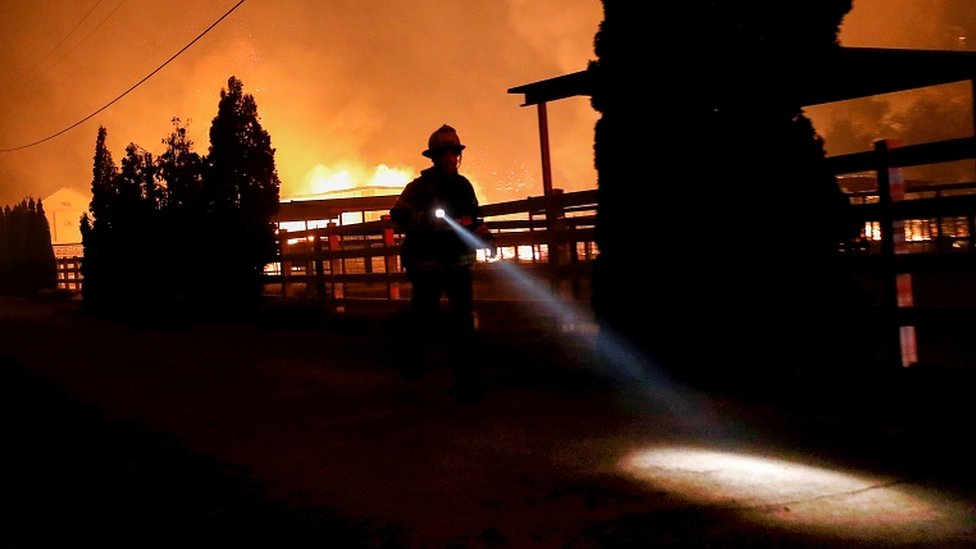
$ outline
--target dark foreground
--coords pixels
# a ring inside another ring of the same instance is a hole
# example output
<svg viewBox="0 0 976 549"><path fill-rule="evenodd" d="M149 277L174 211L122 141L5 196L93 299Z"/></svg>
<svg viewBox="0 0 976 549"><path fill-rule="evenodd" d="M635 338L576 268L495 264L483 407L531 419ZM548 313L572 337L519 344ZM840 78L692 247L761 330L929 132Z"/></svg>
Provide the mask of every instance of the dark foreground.
<svg viewBox="0 0 976 549"><path fill-rule="evenodd" d="M280 311L254 324L199 326L125 326L83 317L75 304L0 299L0 426L4 435L0 476L0 547L363 547L456 548L547 547L976 547L976 483L972 474L972 377L961 373L881 380L872 386L836 386L830 394L792 386L781 395L705 394L656 381L653 388L599 369L586 355L585 335L552 334L536 325L484 330L490 392L482 403L457 403L448 396L449 376L435 350L429 375L414 384L401 379L390 366L385 334L371 322L320 317L305 310ZM698 464L701 450L782 460L767 474L748 470L729 480L722 461ZM797 482L784 474L793 462L831 472L854 471L872 478L841 487L815 476ZM637 471L631 466L643 450L679 448L682 458Z"/></svg>
<svg viewBox="0 0 976 549"><path fill-rule="evenodd" d="M5 359L0 361L0 428L4 434L1 476L3 492L0 508L0 547L13 548L97 547L112 548L243 547L305 547L313 540L328 540L328 547L372 547L357 528L334 517L291 507L262 497L260 482L250 478L247 471L192 452L171 434L151 431L132 421L110 421L96 407L78 402L50 382Z"/></svg>

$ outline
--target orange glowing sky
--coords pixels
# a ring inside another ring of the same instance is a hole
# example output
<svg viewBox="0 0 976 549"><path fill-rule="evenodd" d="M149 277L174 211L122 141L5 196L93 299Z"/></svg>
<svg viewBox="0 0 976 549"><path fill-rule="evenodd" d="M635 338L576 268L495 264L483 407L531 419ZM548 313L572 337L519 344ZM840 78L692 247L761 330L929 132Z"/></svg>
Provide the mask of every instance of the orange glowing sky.
<svg viewBox="0 0 976 549"><path fill-rule="evenodd" d="M247 0L203 38L131 93L83 124L39 145L0 154L0 205L13 204L28 196L43 198L64 186L88 194L97 126L107 127L109 146L117 163L131 141L158 155L175 116L188 121L197 152L207 153L208 132L222 88L233 74L256 99L263 127L271 134L284 199L327 189L326 181L347 181L347 185L402 181L429 164L420 154L430 132L445 122L456 127L467 146L462 171L473 180L483 204L542 194L536 109L520 107L521 96L506 93L508 88L582 69L594 56L591 44L603 14L600 0L397 0L295 1ZM162 3L132 0L0 0L0 148L18 147L52 135L90 115L152 72L235 5L239 0L174 0ZM960 49L971 49L963 36L976 25L968 0L857 0L841 31L844 45ZM592 165L592 130L597 117L586 98L573 98L548 105L554 186L568 191L595 188L597 178ZM828 133L832 119L821 110L814 121Z"/></svg>
<svg viewBox="0 0 976 549"><path fill-rule="evenodd" d="M463 169L476 183L483 202L542 194L536 110L520 107L521 96L506 93L509 87L582 69L592 57L592 39L602 18L602 4L595 0L484 0L456 2L437 0L291 1L247 0L195 45L130 94L84 124L42 145L0 155L0 204L13 204L28 195L44 197L64 185L88 193L97 126L108 128L108 144L117 163L131 141L158 155L175 115L188 121L197 152L207 153L208 132L222 89L233 74L256 99L262 124L272 138L284 198L314 192L314 175L370 183L377 171L412 174L430 163L420 154L430 133L445 122L455 126L467 146ZM0 64L0 148L16 147L50 135L94 112L160 66L233 6L237 0L147 2L135 0L48 1L0 0ZM595 186L590 150L596 116L585 97L552 105L550 112L555 183L569 190Z"/></svg>
<svg viewBox="0 0 976 549"><path fill-rule="evenodd" d="M972 95L969 83L963 82L808 108L806 112L825 141L828 154L840 154L871 149L874 140L885 138L897 139L906 144L968 136L973 136ZM854 47L879 47L965 51L976 51L976 13L972 0L854 0L852 9L843 21L840 38L842 45ZM965 166L944 166L939 177L973 179L973 166L968 161ZM910 170L906 168L906 177L911 177Z"/></svg>

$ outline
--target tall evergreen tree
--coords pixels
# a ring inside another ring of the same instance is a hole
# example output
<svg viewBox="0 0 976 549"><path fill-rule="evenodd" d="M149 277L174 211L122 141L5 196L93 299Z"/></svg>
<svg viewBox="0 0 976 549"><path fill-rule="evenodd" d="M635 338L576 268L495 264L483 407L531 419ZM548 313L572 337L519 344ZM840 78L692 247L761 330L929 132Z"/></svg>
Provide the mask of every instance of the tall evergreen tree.
<svg viewBox="0 0 976 549"><path fill-rule="evenodd" d="M167 148L155 162L149 152L130 142L119 169L106 144L107 129L99 127L93 160L92 202L81 223L84 257L82 266L84 303L97 312L119 313L134 309L151 314L184 297L216 312L236 313L256 305L260 297L264 266L275 259L277 251L273 219L277 212L280 186L269 135L261 126L253 96L244 93L242 82L231 76L227 89L221 90L218 112L210 129L211 147L205 159L192 150L192 143L178 118L173 118L174 130L163 142Z"/></svg>
<svg viewBox="0 0 976 549"><path fill-rule="evenodd" d="M162 266L162 276L167 282L172 306L182 306L192 292L198 267L204 264L205 253L209 247L201 237L207 210L203 194L203 179L206 160L193 150L193 143L188 134L187 127L180 119L173 117L173 130L162 142L166 148L157 159L157 171L166 191L166 202L162 212L167 237L161 243L159 251L166 259Z"/></svg>
<svg viewBox="0 0 976 549"><path fill-rule="evenodd" d="M31 275L31 292L46 289L55 289L57 285L57 266L52 241L52 236L49 223L44 209L42 200L38 199L34 204L34 208L28 229L29 249L29 259Z"/></svg>
<svg viewBox="0 0 976 549"><path fill-rule="evenodd" d="M117 224L116 216L119 208L119 194L117 183L119 170L106 143L107 131L105 127L100 126L97 134L93 164L91 188L92 196L88 211L81 220L81 229L83 249L83 258L81 268L83 281L82 288L83 304L92 312L103 312L111 307L110 300L117 277L121 277L120 255L115 228Z"/></svg>
<svg viewBox="0 0 976 549"><path fill-rule="evenodd" d="M209 168L204 179L204 194L210 215L209 237L221 244L213 257L217 262L210 271L223 279L210 281L208 294L222 302L221 306L253 307L260 297L264 265L275 260L276 252L273 219L278 210L280 182L276 169L270 135L261 126L256 103L252 95L244 93L242 81L231 75L227 88L221 90L217 114L210 129Z"/></svg>
<svg viewBox="0 0 976 549"><path fill-rule="evenodd" d="M159 175L165 186L167 199L167 210L184 211L200 208L202 202L204 159L193 150L193 143L188 134L188 129L179 118L172 118L173 130L162 142L165 146L165 151L157 158L157 168Z"/></svg>
<svg viewBox="0 0 976 549"><path fill-rule="evenodd" d="M608 333L618 333L661 366L691 377L724 382L774 380L798 369L819 368L842 359L846 334L840 327L850 304L850 287L836 261L838 242L852 226L848 221L849 205L826 166L822 144L802 110L797 87L805 70L836 47L840 22L851 7L851 0L805 0L797 2L722 0L692 0L655 6L656 32L646 33L646 19L639 4L604 0L604 17L595 40L596 61L590 66L596 79L592 105L601 115L596 127L595 152L600 206L596 237L600 252L594 275L593 306ZM633 84L634 71L645 71L656 93L650 101L647 87ZM649 257L650 269L635 268L634 255ZM634 219L643 220L639 231L633 228ZM654 141L636 137L654 133Z"/></svg>
<svg viewBox="0 0 976 549"><path fill-rule="evenodd" d="M113 213L117 208L118 190L116 184L116 180L119 170L106 143L107 135L107 128L100 126L97 134L93 167L91 187L92 196L89 209L92 215L93 223L100 227L110 227L113 220Z"/></svg>
<svg viewBox="0 0 976 549"><path fill-rule="evenodd" d="M118 212L115 219L125 226L125 232L129 232L147 217L160 208L161 198L155 179L155 167L153 163L151 154L134 143L130 143L126 148L126 154L121 163L121 168L116 177L115 184L118 200Z"/></svg>
<svg viewBox="0 0 976 549"><path fill-rule="evenodd" d="M112 290L117 295L115 312L120 313L122 307L129 309L126 314L130 316L152 315L154 296L160 284L158 267L162 258L157 253L161 237L161 227L159 221L160 206L163 200L156 179L156 169L151 153L131 142L126 148L115 183L118 198L117 207L114 217L114 262L118 276Z"/></svg>
<svg viewBox="0 0 976 549"><path fill-rule="evenodd" d="M57 287L56 261L52 245L50 229L41 200L28 197L12 208L7 206L0 210L0 294L31 296L42 290L53 290Z"/></svg>

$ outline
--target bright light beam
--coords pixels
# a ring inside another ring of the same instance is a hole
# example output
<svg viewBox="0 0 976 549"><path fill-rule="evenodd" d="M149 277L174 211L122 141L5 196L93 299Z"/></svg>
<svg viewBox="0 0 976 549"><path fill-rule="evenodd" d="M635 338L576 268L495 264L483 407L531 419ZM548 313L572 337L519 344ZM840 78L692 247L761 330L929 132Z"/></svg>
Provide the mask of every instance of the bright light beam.
<svg viewBox="0 0 976 549"><path fill-rule="evenodd" d="M824 468L766 454L762 455L703 447L661 446L632 451L617 466L634 478L693 502L735 510L748 519L778 526L787 525L826 539L845 539L854 543L884 538L915 545L926 538L922 535L928 528L956 520L968 520L969 508L944 498L935 503L915 494L899 480L860 472ZM725 430L723 424L687 391L683 392L653 367L653 363L623 339L601 326L597 348L600 365L610 367L617 376L641 383L641 387L666 403L675 418L683 423L715 445ZM498 262L508 279L561 319L574 318L578 313L573 307L551 293L546 286L509 263ZM434 216L442 219L476 250L491 247L438 209Z"/></svg>
<svg viewBox="0 0 976 549"><path fill-rule="evenodd" d="M625 457L618 465L622 471L664 492L673 494L691 503L734 511L750 522L763 522L775 527L784 527L855 546L865 542L883 540L892 546L921 546L931 530L968 520L967 504L939 491L925 489L894 477L826 466L815 460L809 463L767 452L733 451L726 448L660 445L636 450Z"/></svg>
<svg viewBox="0 0 976 549"><path fill-rule="evenodd" d="M589 348L594 354L594 363L615 380L624 384L628 391L636 390L641 399L639 405L649 404L666 408L675 418L680 418L682 431L689 435L707 437L713 440L727 435L725 426L709 404L686 388L680 386L661 372L652 362L624 337L619 336L606 326L600 326L594 341L590 342ZM561 322L585 318L585 314L550 291L547 284L532 277L512 263L499 261L497 267L524 295L546 309ZM485 249L491 247L447 215L441 218L467 243L475 249Z"/></svg>
<svg viewBox="0 0 976 549"><path fill-rule="evenodd" d="M605 326L601 326L594 346L601 365L611 368L615 376L625 381L642 383L644 387L658 390L668 387L672 390L676 389L671 382L661 375L651 362L623 338L617 336ZM514 264L506 262L498 262L498 267L506 276L509 281L513 283L527 296L547 309L562 323L585 317L585 313L552 293L545 284L524 272ZM467 243L475 249L490 249L489 245L445 214L444 209L438 208L434 213L436 217L443 220Z"/></svg>

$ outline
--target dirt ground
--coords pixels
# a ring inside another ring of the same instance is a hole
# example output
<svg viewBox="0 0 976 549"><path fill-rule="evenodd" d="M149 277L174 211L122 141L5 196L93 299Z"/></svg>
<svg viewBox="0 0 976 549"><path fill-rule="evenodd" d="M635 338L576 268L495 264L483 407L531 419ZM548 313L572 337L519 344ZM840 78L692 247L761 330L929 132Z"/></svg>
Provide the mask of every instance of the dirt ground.
<svg viewBox="0 0 976 549"><path fill-rule="evenodd" d="M564 333L515 312L507 324L494 317L482 333L488 388L484 401L460 404L449 396L450 377L442 351L431 350L429 372L419 381L405 380L392 366L387 334L376 319L327 316L300 304L274 307L253 322L159 326L123 324L86 317L75 302L0 298L0 389L5 447L0 479L5 491L0 516L0 545L13 548L86 545L101 547L400 547L412 549L470 548L735 547L976 547L976 487L970 472L973 453L960 434L972 430L959 416L973 411L961 386L948 398L933 398L934 386L879 385L885 396L864 400L832 394L832 407L810 406L816 395L799 394L759 401L680 388L664 390L665 380L640 381L601 368L591 355L586 332ZM648 472L658 483L641 482L621 464L646 447L703 445L803 456L821 465L870 470L884 479L862 489L812 494L804 487L777 487L775 495L728 493L699 501L673 482L686 477L699 492L717 472L664 465ZM895 488L932 495L904 526L885 519L862 499ZM796 517L825 515L841 530L807 527Z"/></svg>

